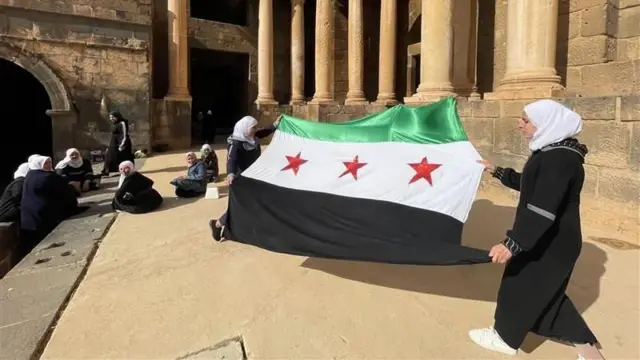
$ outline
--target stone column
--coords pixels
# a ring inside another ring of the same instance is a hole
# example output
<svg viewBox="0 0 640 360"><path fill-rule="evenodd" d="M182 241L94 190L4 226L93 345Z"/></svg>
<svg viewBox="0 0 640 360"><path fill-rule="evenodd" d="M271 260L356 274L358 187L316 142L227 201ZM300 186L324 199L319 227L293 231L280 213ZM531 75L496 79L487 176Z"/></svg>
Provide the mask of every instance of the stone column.
<svg viewBox="0 0 640 360"><path fill-rule="evenodd" d="M379 90L377 102L387 105L396 104L395 93L395 64L396 56L397 0L381 0L380 31L379 71Z"/></svg>
<svg viewBox="0 0 640 360"><path fill-rule="evenodd" d="M305 99L304 92L305 58L304 50L305 44L304 21L304 0L291 0L292 11L291 18L291 82L292 90L291 105L304 103Z"/></svg>
<svg viewBox="0 0 640 360"><path fill-rule="evenodd" d="M314 97L311 102L315 104L334 103L333 81L334 76L334 0L317 0L316 5L316 23L315 46L315 92Z"/></svg>
<svg viewBox="0 0 640 360"><path fill-rule="evenodd" d="M507 58L506 71L496 92L484 95L488 99L548 98L561 95L563 88L555 68L556 45L557 41L558 0L509 0L508 5L507 32Z"/></svg>
<svg viewBox="0 0 640 360"><path fill-rule="evenodd" d="M473 26L474 22L470 21L472 18L471 14L473 5L478 0L454 0L453 25L453 34L454 38L453 43L453 81L454 91L461 96L467 96L471 95L474 77L469 75L474 67L472 63L474 59L471 55L471 51L476 51L471 47L472 40Z"/></svg>
<svg viewBox="0 0 640 360"><path fill-rule="evenodd" d="M258 95L255 103L259 105L273 105L277 104L273 94L273 12L272 0L259 0L258 31Z"/></svg>
<svg viewBox="0 0 640 360"><path fill-rule="evenodd" d="M481 95L478 93L477 82L477 52L478 30L478 0L471 0L470 19L470 36L468 58L468 71L467 75L470 82L472 84L470 98L475 99L480 99Z"/></svg>
<svg viewBox="0 0 640 360"><path fill-rule="evenodd" d="M185 0L168 0L168 44L169 88L166 98L173 100L191 100L188 88L188 20L187 5Z"/></svg>
<svg viewBox="0 0 640 360"><path fill-rule="evenodd" d="M344 104L362 104L367 103L363 89L363 81L364 73L363 60L364 54L363 23L363 13L362 0L349 0L348 19L348 85L349 87L346 99Z"/></svg>
<svg viewBox="0 0 640 360"><path fill-rule="evenodd" d="M453 38L453 29L452 25L454 0L422 0L421 45L421 53L420 84L415 95L409 98L405 98L405 103L420 103L426 101L437 100L445 96L454 95L452 80Z"/></svg>

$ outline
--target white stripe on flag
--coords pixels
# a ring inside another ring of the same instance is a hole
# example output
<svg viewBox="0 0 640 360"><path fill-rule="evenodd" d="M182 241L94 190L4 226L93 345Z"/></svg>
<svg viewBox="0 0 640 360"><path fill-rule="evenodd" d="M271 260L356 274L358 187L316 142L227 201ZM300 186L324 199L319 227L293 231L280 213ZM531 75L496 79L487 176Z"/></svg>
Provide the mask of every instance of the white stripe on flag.
<svg viewBox="0 0 640 360"><path fill-rule="evenodd" d="M241 175L282 187L331 194L349 197L385 201L442 213L465 222L474 199L481 179L483 168L477 161L481 157L469 141L435 145L412 144L395 142L377 143L343 143L312 140L277 131L268 147L259 159ZM431 173L432 186L423 178L409 184L417 172L408 164L419 163L426 157L429 163L442 165ZM368 164L357 171L358 179L349 174L340 177L346 170L345 162L352 162L357 155L359 162ZM296 176L292 170L281 171L289 164L286 156L295 157L299 153L306 162L300 166ZM345 209L345 211L356 211L359 209Z"/></svg>

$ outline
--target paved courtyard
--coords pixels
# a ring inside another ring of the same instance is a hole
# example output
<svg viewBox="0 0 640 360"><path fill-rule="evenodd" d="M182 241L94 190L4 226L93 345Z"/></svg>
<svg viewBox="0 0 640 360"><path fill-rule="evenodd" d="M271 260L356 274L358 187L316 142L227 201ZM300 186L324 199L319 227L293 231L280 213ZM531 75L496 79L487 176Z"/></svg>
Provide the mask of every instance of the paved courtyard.
<svg viewBox="0 0 640 360"><path fill-rule="evenodd" d="M216 243L211 240L207 220L222 213L226 207L226 197L216 200L175 200L168 181L184 172L183 154L155 156L147 160L143 172L152 178L166 202L158 212L142 215L120 214L104 239L85 277L61 318L43 354L43 359L177 359L235 337L242 339L247 356L252 359L497 359L504 357L479 349L467 339L468 328L491 324L497 287L503 267L489 264L464 267L418 267L325 260L283 255L232 242ZM603 344L607 359L639 359L639 250L621 250L587 240L569 290L571 296ZM481 196L475 204L465 229L464 243L487 248L500 239L513 217L513 203L505 196L488 200ZM533 336L527 339L522 357L534 359L576 359L572 348L550 341L543 342Z"/></svg>

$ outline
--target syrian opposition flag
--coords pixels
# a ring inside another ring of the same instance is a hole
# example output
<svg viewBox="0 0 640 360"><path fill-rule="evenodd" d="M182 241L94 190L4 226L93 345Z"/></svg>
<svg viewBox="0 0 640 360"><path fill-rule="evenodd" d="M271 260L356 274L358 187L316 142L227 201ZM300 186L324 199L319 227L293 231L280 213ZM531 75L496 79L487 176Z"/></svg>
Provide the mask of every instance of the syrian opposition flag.
<svg viewBox="0 0 640 360"><path fill-rule="evenodd" d="M477 161L481 157L469 141L457 113L455 99L449 98L433 104L416 108L399 105L382 112L344 123L323 123L283 116L269 146L256 162L234 180L230 190L228 221L224 233L225 238L278 252L304 256L408 264L452 265L490 262L487 251L461 246L462 230L478 189L483 168Z"/></svg>

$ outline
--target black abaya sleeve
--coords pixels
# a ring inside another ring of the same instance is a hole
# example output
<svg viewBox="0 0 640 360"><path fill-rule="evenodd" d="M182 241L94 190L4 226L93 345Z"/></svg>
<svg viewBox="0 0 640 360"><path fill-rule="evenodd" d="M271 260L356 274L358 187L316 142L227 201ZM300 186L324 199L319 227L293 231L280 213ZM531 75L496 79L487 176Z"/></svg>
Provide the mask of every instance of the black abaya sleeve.
<svg viewBox="0 0 640 360"><path fill-rule="evenodd" d="M274 125L270 125L270 126L263 128L260 129L256 131L255 136L256 137L260 139L267 137L272 134L276 131L276 127Z"/></svg>
<svg viewBox="0 0 640 360"><path fill-rule="evenodd" d="M494 171L493 176L500 180L502 184L516 191L520 191L521 174L511 168L496 167L495 173Z"/></svg>
<svg viewBox="0 0 640 360"><path fill-rule="evenodd" d="M504 243L511 251L515 255L521 251L531 250L550 227L555 223L558 211L565 200L568 189L576 174L576 162L566 157L555 154L546 156L541 162L534 179L533 191L526 206L519 207L515 217L514 225L512 230L507 231L507 238Z"/></svg>

